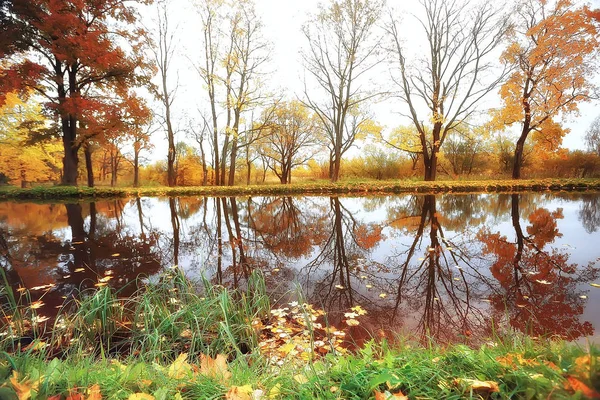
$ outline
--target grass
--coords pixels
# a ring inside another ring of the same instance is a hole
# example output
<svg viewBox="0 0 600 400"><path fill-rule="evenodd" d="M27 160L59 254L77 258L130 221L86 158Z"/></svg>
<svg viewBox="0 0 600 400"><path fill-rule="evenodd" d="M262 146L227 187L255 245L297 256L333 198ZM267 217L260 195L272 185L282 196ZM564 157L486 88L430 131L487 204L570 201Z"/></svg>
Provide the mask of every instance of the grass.
<svg viewBox="0 0 600 400"><path fill-rule="evenodd" d="M285 358L277 362L262 351L259 343L270 337L274 319L262 276L253 273L245 290L229 290L203 280L200 285L190 283L178 270L172 270L124 300L112 289L105 287L66 304L49 328L43 329L43 324L35 324L35 310L25 304L6 287L2 288L4 296L14 296L1 307L5 323L0 343L0 399L67 399L96 399L94 392L107 399L365 399L402 393L413 399L460 399L464 398L525 399L580 399L597 397L600 386L599 350L595 347L586 349L559 341L534 340L516 333L508 334L478 348L456 345L446 347L431 343L423 345L402 338L390 343L373 341L354 351L332 350L321 356L302 357L284 345L279 353ZM478 386L486 384L497 388L497 393ZM315 332L309 332L312 342L316 343ZM256 320L265 324L257 329ZM311 323L306 323L304 330L310 330Z"/></svg>
<svg viewBox="0 0 600 400"><path fill-rule="evenodd" d="M141 187L137 188L129 187L99 187L95 188L58 186L50 187L42 186L24 189L11 187L0 187L0 199L69 199L126 197L141 196L183 196L187 195L206 196L278 195L305 194L309 195L332 194L367 194L412 192L427 193L452 192L501 192L532 191L575 191L600 190L600 179L527 179L525 180L488 180L466 181L439 181L433 182L398 180L385 181L367 180L354 180L335 183L324 181L305 183L296 183L289 185L261 185L216 187L212 186L198 187Z"/></svg>

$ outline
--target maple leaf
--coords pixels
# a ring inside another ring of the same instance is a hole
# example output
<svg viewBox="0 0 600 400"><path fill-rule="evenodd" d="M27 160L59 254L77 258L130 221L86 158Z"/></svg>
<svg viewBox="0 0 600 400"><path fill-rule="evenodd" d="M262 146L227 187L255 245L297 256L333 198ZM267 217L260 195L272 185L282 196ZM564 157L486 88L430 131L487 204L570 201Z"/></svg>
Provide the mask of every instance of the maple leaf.
<svg viewBox="0 0 600 400"><path fill-rule="evenodd" d="M205 376L213 378L220 379L225 382L229 380L232 374L228 370L228 368L225 355L219 354L214 359L207 355L202 354L200 364L200 373Z"/></svg>

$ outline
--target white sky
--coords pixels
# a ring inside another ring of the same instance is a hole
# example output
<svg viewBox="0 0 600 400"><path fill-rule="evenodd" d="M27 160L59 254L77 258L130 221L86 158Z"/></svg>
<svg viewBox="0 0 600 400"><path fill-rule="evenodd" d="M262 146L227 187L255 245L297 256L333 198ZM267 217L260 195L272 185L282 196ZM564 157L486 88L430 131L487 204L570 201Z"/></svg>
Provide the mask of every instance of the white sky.
<svg viewBox="0 0 600 400"><path fill-rule="evenodd" d="M306 40L301 31L302 24L309 18L309 13L316 12L319 0L255 0L258 14L262 17L264 37L272 43L273 49L269 66L268 85L271 90L281 89L291 98L302 93L303 69L300 54L301 48L306 45ZM187 118L196 119L199 108L205 108L207 96L201 82L192 65L192 60L201 60L200 49L200 20L192 4L192 0L167 0L174 20L178 23L178 38L177 55L171 75L174 81L178 75L179 86L178 93L174 103L175 119L183 130ZM600 113L598 102L581 104L580 109L580 116L570 116L564 125L572 131L563 139L563 146L572 149L584 149L583 139L585 132L594 118ZM395 114L394 110L403 109L404 105L396 99L390 99L371 107L375 120L389 129L408 122ZM155 149L149 157L151 161L166 159L166 144L163 134L154 137ZM418 1L388 0L388 5L395 7L401 6L409 11L419 6ZM406 15L404 22L407 26L406 32L410 33L419 28L414 22L413 17ZM152 7L152 11L144 16L144 22L150 29L152 25L150 18L156 13ZM593 8L600 8L600 0L592 0L588 2ZM380 71L383 86L388 78L387 71ZM182 132L176 140L186 140ZM364 145L358 142L359 147ZM600 85L600 77L597 80Z"/></svg>

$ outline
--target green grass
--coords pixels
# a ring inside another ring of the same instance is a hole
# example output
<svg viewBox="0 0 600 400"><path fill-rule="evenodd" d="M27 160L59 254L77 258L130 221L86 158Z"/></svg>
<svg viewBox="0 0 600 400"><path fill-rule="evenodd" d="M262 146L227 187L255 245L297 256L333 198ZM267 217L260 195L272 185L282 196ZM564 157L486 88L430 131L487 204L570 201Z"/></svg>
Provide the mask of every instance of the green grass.
<svg viewBox="0 0 600 400"><path fill-rule="evenodd" d="M575 191L600 190L600 179L529 179L525 180L488 180L466 181L442 181L430 182L401 180L379 181L355 180L332 183L324 181L305 183L296 183L289 185L261 185L216 187L212 186L198 187L117 187L113 188L107 187L90 188L82 186L78 187L57 186L53 187L36 187L28 189L23 189L11 187L0 187L0 199L64 199L105 198L143 196L184 196L188 195L205 196L281 195L303 194L312 195L337 194L365 194L417 192L422 193L461 192L501 192L534 191Z"/></svg>
<svg viewBox="0 0 600 400"><path fill-rule="evenodd" d="M574 391L566 383L571 376L589 387L588 396L600 388L599 350L594 347L587 349L559 341L534 340L516 333L493 339L477 349L461 345L443 346L432 343L424 345L401 339L389 342L371 342L352 353L333 352L310 360L291 355L282 363L275 363L259 351L260 334L251 324L258 319L268 323L271 307L261 275L253 273L245 290L229 290L205 281L193 284L174 268L129 298L120 298L119 293L106 287L66 304L55 322L46 332L29 324L36 313L6 287L2 288L3 296L14 296L2 309L3 315L12 315L12 325L4 325L0 345L0 399L14 399L19 385L32 388L31 399L64 399L74 390L83 393L96 384L105 399L128 399L133 393L147 393L158 399L220 399L236 387L261 394L263 399L371 399L377 392L404 393L411 399L451 399L474 398L512 399L584 399L583 393ZM231 378L227 379L221 374L208 374L200 367L202 354L226 356ZM473 388L468 379L497 382L500 392L490 394ZM173 362L183 353L190 357L180 375ZM12 334L28 336L34 340L31 346L19 345ZM18 331L10 331L11 326L21 326Z"/></svg>

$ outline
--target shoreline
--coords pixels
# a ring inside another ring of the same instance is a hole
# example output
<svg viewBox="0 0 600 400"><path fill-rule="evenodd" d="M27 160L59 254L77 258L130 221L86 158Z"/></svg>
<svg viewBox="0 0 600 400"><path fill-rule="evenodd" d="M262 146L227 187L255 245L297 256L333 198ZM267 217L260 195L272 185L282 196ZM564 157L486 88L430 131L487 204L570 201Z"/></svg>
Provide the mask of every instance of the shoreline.
<svg viewBox="0 0 600 400"><path fill-rule="evenodd" d="M97 187L91 188L84 186L71 187L67 186L40 187L28 188L0 187L0 200L25 200L119 198L159 196L216 196L279 195L297 195L374 194L415 193L426 194L449 193L491 193L534 191L538 192L549 191L583 192L590 191L600 191L600 179L546 179L505 180L441 181L432 182L399 180L389 181L378 181L301 183L285 185L281 184L266 185L234 186L146 187Z"/></svg>

